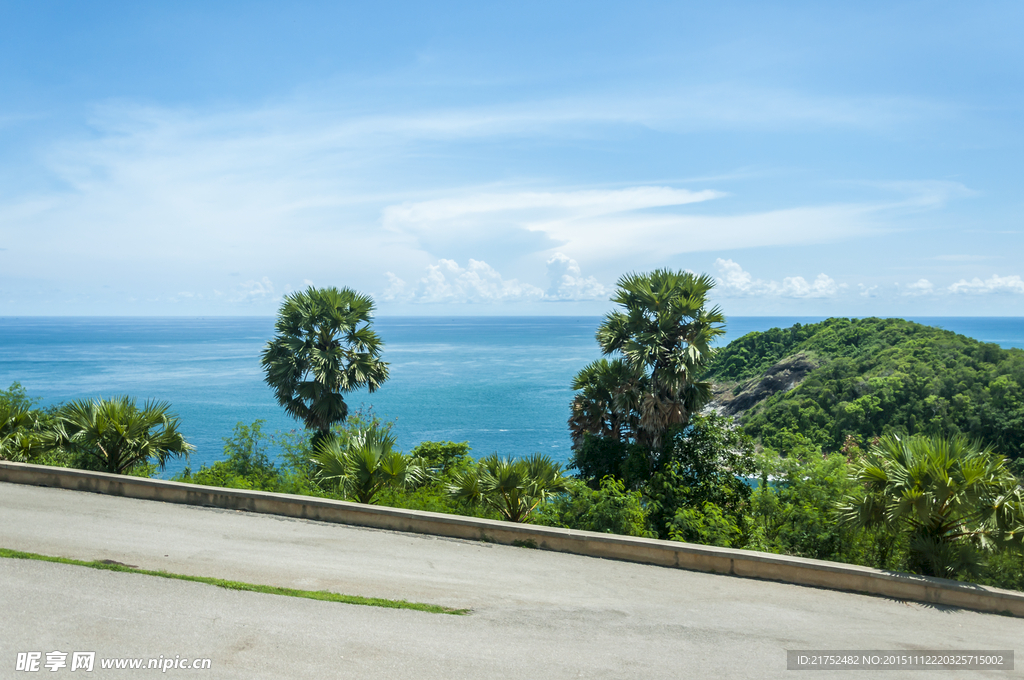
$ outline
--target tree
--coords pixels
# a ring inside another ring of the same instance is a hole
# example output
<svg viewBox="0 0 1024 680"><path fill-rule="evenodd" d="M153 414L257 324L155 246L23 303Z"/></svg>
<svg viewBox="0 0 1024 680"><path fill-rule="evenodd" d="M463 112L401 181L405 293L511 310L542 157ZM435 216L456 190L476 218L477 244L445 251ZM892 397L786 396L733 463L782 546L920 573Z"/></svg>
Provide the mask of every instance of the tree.
<svg viewBox="0 0 1024 680"><path fill-rule="evenodd" d="M284 486L283 473L270 460L266 452L268 442L261 429L265 421L257 419L250 426L240 421L235 425L233 437L224 439L224 452L226 460L217 461L211 465L203 465L196 473L186 467L184 471L175 477L176 481L212 486L282 492L290 492Z"/></svg>
<svg viewBox="0 0 1024 680"><path fill-rule="evenodd" d="M718 307L706 309L708 294L715 284L711 276L665 270L656 270L648 274L628 274L619 280L617 294L611 299L626 310L609 313L597 332L597 339L604 354L621 353L627 366L642 377L636 436L638 442L656 449L660 447L662 434L672 425L683 425L711 399L711 384L699 379L713 356L712 341L724 333L724 317Z"/></svg>
<svg viewBox="0 0 1024 680"><path fill-rule="evenodd" d="M1024 543L1024 505L1021 488L1006 467L1004 459L991 449L961 435L948 437L918 435L907 437L887 435L871 448L858 465L856 471L864 490L848 499L841 511L843 520L864 527L883 527L891 531L909 535L910 568L926 575L951 577L976 571L979 555L999 547L1021 548Z"/></svg>
<svg viewBox="0 0 1024 680"><path fill-rule="evenodd" d="M750 498L750 541L745 547L749 549L887 568L895 567L903 553L897 548L900 544L896 537L879 530L869 530L836 521L835 512L836 501L854 492L859 484L852 472L853 464L848 461L847 454L858 457L857 448L852 441L845 452L823 453L822 449L798 433L788 433L788 437L778 439L784 455L775 450L765 448L755 456L759 481Z"/></svg>
<svg viewBox="0 0 1024 680"><path fill-rule="evenodd" d="M473 463L470 453L471 448L468 442L434 441L423 441L410 451L410 456L417 461L432 480L442 480L456 473L465 472Z"/></svg>
<svg viewBox="0 0 1024 680"><path fill-rule="evenodd" d="M609 473L625 481L627 488L636 488L651 477L659 466L664 434L671 428L686 427L692 416L711 400L711 384L700 379L714 354L712 342L724 333L724 317L718 307L707 308L707 297L715 282L711 276L657 269L649 274L630 274L620 278L616 295L611 299L625 309L608 314L595 335L605 355L619 354L619 358L597 360L580 370L573 383L575 392L569 424L573 439L573 466L596 487L597 480Z"/></svg>
<svg viewBox="0 0 1024 680"><path fill-rule="evenodd" d="M315 449L313 461L320 468L317 477L321 482L339 488L345 497L354 496L359 503L371 504L378 493L386 487L402 487L419 479L424 473L410 458L393 449L395 440L386 427L373 425L350 432L345 432L339 437L330 437L321 441Z"/></svg>
<svg viewBox="0 0 1024 680"><path fill-rule="evenodd" d="M548 456L537 453L526 459L511 460L506 458L500 458L495 454L481 459L475 470L455 474L453 483L449 487L450 494L456 499L476 503L483 503L492 507L508 522L527 522L538 505L554 494L565 491L569 480L563 476L561 467Z"/></svg>
<svg viewBox="0 0 1024 680"><path fill-rule="evenodd" d="M658 467L662 457L661 452L653 452L648 448L639 444L585 433L581 443L575 446L572 452L568 467L577 471L575 476L586 481L591 488L597 489L601 480L607 475L622 481L627 489L636 490L643 489Z"/></svg>
<svg viewBox="0 0 1024 680"><path fill-rule="evenodd" d="M0 460L26 461L30 459L35 448L36 441L34 436L38 420L38 413L15 404L0 402Z"/></svg>
<svg viewBox="0 0 1024 680"><path fill-rule="evenodd" d="M752 490L746 481L754 472L753 443L725 417L712 413L695 415L687 426L671 428L657 459L657 466L645 487L650 506L649 522L663 538L673 535L673 523L692 524L703 516L716 515L737 524L745 511ZM703 532L678 531L687 540L695 540Z"/></svg>
<svg viewBox="0 0 1024 680"><path fill-rule="evenodd" d="M564 493L557 494L552 501L540 507L541 517L538 523L572 529L631 536L656 537L647 527L647 512L640 492L627 490L623 482L611 476L601 479L599 489L592 489L580 480L570 480Z"/></svg>
<svg viewBox="0 0 1024 680"><path fill-rule="evenodd" d="M638 427L636 415L644 384L644 375L621 359L610 360L600 359L584 367L573 380L572 387L577 393L572 402L569 424L574 448L581 446L585 435L589 434L612 439L617 442L632 438Z"/></svg>
<svg viewBox="0 0 1024 680"><path fill-rule="evenodd" d="M373 393L388 377L388 364L380 360L383 342L370 327L374 306L372 299L349 288L309 288L286 297L281 307L275 327L277 334L268 344L261 357L267 383L273 388L278 402L295 418L303 421L307 429L313 430L313 448L330 435L331 426L347 419L348 409L342 394L366 387Z"/></svg>
<svg viewBox="0 0 1024 680"><path fill-rule="evenodd" d="M179 420L171 412L169 403L147 401L141 410L137 407L136 400L126 396L112 399L82 400L69 403L58 411L52 429L43 436L48 447L68 450L73 455L76 466L123 475L146 465L152 460L162 469L170 458L186 456L194 449L178 431Z"/></svg>

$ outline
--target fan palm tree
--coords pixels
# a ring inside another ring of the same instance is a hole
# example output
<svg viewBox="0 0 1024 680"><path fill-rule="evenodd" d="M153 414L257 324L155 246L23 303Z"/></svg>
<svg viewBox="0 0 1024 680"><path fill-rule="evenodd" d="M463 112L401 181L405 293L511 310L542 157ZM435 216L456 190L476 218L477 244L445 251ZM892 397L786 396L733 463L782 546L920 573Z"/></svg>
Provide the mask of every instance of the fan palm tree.
<svg viewBox="0 0 1024 680"><path fill-rule="evenodd" d="M329 435L331 426L347 419L348 409L342 394L366 387L373 393L388 377L388 364L380 360L383 343L370 326L375 306L371 298L348 288L309 288L286 297L279 312L275 338L270 341L262 354L261 362L266 374L265 380L273 389L278 402L293 417L303 421L307 429L313 430L313 449Z"/></svg>
<svg viewBox="0 0 1024 680"><path fill-rule="evenodd" d="M990 550L1001 544L1024 547L1024 505L1021 488L1006 467L1003 457L963 436L944 437L917 435L903 438L889 434L872 447L857 466L857 477L865 486L859 495L849 498L839 511L846 522L865 527L879 526L909 534L911 568L927 575L951 577L962 571L970 573L976 565L978 553Z"/></svg>
<svg viewBox="0 0 1024 680"><path fill-rule="evenodd" d="M637 410L637 442L658 449L665 430L672 425L683 425L712 398L711 384L700 380L701 375L714 355L713 341L724 333L724 316L718 307L707 308L707 296L716 283L710 276L661 269L647 274L628 274L619 280L617 293L611 300L625 308L607 315L596 336L604 354L621 354L627 367L645 379Z"/></svg>
<svg viewBox="0 0 1024 680"><path fill-rule="evenodd" d="M578 448L586 433L621 441L631 436L638 426L634 415L638 410L639 400L645 385L644 376L620 359L611 360L600 359L584 367L574 378L572 387L577 393L572 401L569 423L574 448Z"/></svg>
<svg viewBox="0 0 1024 680"><path fill-rule="evenodd" d="M169 412L169 403L147 401L140 410L134 398L118 397L113 399L82 400L69 403L58 411L51 431L44 434L44 441L50 448L62 448L73 453L84 467L122 475L153 460L162 469L169 459L187 455L194 449L178 431L178 418Z"/></svg>
<svg viewBox="0 0 1024 680"><path fill-rule="evenodd" d="M536 507L552 495L566 491L569 480L563 475L561 467L548 456L537 453L526 459L512 460L494 455L481 459L475 470L455 475L454 481L449 487L449 493L456 499L489 505L497 511L505 520L513 522L527 522Z"/></svg>
<svg viewBox="0 0 1024 680"><path fill-rule="evenodd" d="M323 439L316 448L313 463L318 467L317 478L322 483L339 488L345 497L353 497L360 503L370 504L381 490L389 486L403 487L420 479L425 472L408 457L393 449L396 439L384 428L372 425L340 436Z"/></svg>

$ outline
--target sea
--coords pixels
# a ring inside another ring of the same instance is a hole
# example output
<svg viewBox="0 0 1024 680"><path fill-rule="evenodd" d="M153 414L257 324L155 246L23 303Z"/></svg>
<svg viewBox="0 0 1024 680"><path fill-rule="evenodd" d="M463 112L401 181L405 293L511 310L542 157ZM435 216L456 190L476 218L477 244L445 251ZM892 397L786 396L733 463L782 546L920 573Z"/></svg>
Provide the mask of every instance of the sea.
<svg viewBox="0 0 1024 680"><path fill-rule="evenodd" d="M602 355L594 337L601 317L487 317L377 317L372 325L384 341L383 359L390 363L390 379L372 395L364 389L345 396L350 407L391 423L399 448L407 452L422 441L468 441L474 455L524 456L540 451L565 464L570 456L568 425L572 377L584 366ZM129 395L142 403L148 400L167 401L180 420L180 430L195 448L188 463L193 469L223 459L224 439L231 436L236 424L262 420L264 433L299 431L302 427L277 404L260 367L260 353L274 334L274 317L0 317L0 389L18 381L43 407L80 399ZM1024 317L915 317L911 320L1007 347L1024 348ZM825 317L730 317L721 345L751 332L821 321ZM175 459L159 475L166 478L182 470L187 462Z"/></svg>

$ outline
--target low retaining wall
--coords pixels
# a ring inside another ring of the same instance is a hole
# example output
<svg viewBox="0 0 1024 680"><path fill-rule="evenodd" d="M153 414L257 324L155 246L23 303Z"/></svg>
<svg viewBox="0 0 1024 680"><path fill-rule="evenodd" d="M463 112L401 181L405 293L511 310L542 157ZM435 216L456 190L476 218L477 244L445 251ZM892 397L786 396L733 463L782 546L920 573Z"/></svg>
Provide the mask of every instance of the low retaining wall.
<svg viewBox="0 0 1024 680"><path fill-rule="evenodd" d="M942 579L890 572L860 566L751 551L520 524L277 493L229 489L71 469L0 461L0 481L91 492L132 498L255 512L390 530L520 545L574 554L863 593L899 599L1024 617L1024 593Z"/></svg>

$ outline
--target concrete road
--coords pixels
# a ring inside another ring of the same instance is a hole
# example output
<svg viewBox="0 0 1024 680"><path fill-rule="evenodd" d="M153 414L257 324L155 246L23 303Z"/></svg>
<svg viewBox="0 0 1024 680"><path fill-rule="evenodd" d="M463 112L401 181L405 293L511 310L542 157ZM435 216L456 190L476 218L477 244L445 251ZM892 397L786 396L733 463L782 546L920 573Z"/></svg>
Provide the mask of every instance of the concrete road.
<svg viewBox="0 0 1024 680"><path fill-rule="evenodd" d="M17 652L93 651L101 658L210 658L210 671L168 670L169 675L227 678L489 678L668 678L853 677L844 671L786 671L786 649L1024 650L1024 620L810 588L504 546L51 489L0 483L0 547L87 560L108 559L139 567L273 585L426 602L473 609L472 615L459 617L228 591L205 585L46 563L0 558L0 677L32 677L14 670ZM1024 677L1024 671L862 671L857 677L911 678ZM152 675L157 671L100 670L85 677Z"/></svg>

